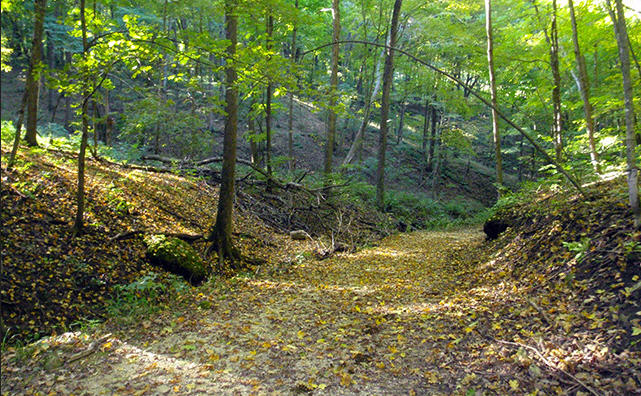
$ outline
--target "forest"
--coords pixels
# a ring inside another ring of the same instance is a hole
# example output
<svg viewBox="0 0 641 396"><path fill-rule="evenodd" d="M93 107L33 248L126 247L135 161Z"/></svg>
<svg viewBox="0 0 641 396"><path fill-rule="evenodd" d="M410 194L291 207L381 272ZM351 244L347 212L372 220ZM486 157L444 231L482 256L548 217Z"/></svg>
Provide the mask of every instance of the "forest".
<svg viewBox="0 0 641 396"><path fill-rule="evenodd" d="M641 88L641 3L637 0L27 0L2 0L1 117L2 121L0 313L2 395L79 394L380 394L441 395L526 394L620 395L641 393L641 210L639 192Z"/></svg>

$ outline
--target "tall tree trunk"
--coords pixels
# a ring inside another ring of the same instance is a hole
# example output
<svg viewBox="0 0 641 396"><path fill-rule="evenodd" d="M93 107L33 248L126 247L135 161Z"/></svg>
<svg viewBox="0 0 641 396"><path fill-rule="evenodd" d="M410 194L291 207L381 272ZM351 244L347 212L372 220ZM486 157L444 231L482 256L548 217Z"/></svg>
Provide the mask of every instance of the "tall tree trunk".
<svg viewBox="0 0 641 396"><path fill-rule="evenodd" d="M336 109L338 77L339 47L338 42L340 38L340 9L339 0L332 0L332 14L333 22L332 39L334 44L332 46L330 83L329 108L327 134L324 165L325 178L332 172L334 144L335 142L337 116Z"/></svg>
<svg viewBox="0 0 641 396"><path fill-rule="evenodd" d="M429 150L427 156L427 170L432 172L433 167L435 148L437 141L436 137L440 115L435 106L433 104L431 107L431 130L430 143Z"/></svg>
<svg viewBox="0 0 641 396"><path fill-rule="evenodd" d="M93 130L93 155L96 156L98 155L98 131L96 119L99 118L99 113L95 99L91 101L91 109L92 113L91 118L91 126Z"/></svg>
<svg viewBox="0 0 641 396"><path fill-rule="evenodd" d="M386 50L387 54L384 67L382 96L381 107L381 124L379 142L377 173L376 174L376 205L382 212L385 208L384 196L385 178L385 161L387 144L388 122L390 102L390 93L393 82L393 62L394 50L391 48L395 47L398 30L398 24L402 0L395 0L390 28L390 43Z"/></svg>
<svg viewBox="0 0 641 396"><path fill-rule="evenodd" d="M616 16L613 11L609 11L613 21L615 33L619 51L620 66L622 74L625 114L626 140L626 157L628 170L628 183L629 201L634 218L634 226L637 230L641 229L641 209L639 199L639 193L638 178L639 170L636 163L636 138L634 128L634 117L633 90L630 69L629 42L627 38L627 29L623 7L621 0L615 0ZM610 0L607 0L608 9L612 9Z"/></svg>
<svg viewBox="0 0 641 396"><path fill-rule="evenodd" d="M379 91L382 78L381 65L384 58L384 50L381 50L375 69L373 67L366 94L364 94L364 106L363 119L360 126L357 130L347 154L342 163L344 165L351 163L354 159L358 151L362 157L362 146L363 136L368 123L371 110L371 105ZM368 19L365 1L361 0L361 9L363 32L363 40L368 41L367 31ZM367 67L367 61L369 57L369 53L367 43L364 46L366 56L363 57L363 63L361 67L364 73L359 73L359 84L362 85L363 76ZM374 82L376 78L376 89L374 89ZM357 89L360 93L361 91Z"/></svg>
<svg viewBox="0 0 641 396"><path fill-rule="evenodd" d="M518 168L518 181L521 182L523 181L523 166L522 161L524 153L524 139L522 135L521 134L519 141L519 155L518 159L519 163Z"/></svg>
<svg viewBox="0 0 641 396"><path fill-rule="evenodd" d="M289 99L288 132L288 150L289 162L288 160L290 174L294 170L295 162L293 150L293 89L290 89L289 95ZM292 69L295 67L297 59L297 26L295 22L292 34L291 50L290 54ZM295 0L295 7L298 11L299 4L298 0Z"/></svg>
<svg viewBox="0 0 641 396"><path fill-rule="evenodd" d="M29 146L38 146L37 139L37 130L38 108L40 77L40 70L39 66L42 58L42 39L44 27L44 19L47 0L35 0L35 15L34 28L31 52L31 60L26 82L27 98L27 104L26 141Z"/></svg>
<svg viewBox="0 0 641 396"><path fill-rule="evenodd" d="M594 130L593 109L590 100L590 86L584 57L581 52L578 37L578 31L574 7L573 0L568 0L572 29L572 37L576 62L578 70L578 76L576 80L581 97L582 98L589 143L590 158L592 166L595 172L600 172L594 134Z"/></svg>
<svg viewBox="0 0 641 396"><path fill-rule="evenodd" d="M425 101L424 114L424 121L422 139L422 150L424 158L426 158L427 154L428 135L429 131L429 127L430 107L429 99L426 95Z"/></svg>
<svg viewBox="0 0 641 396"><path fill-rule="evenodd" d="M64 114L64 118L63 122L64 126L67 130L71 131L71 121L72 117L71 110L71 94L68 93L64 95L64 107L65 105ZM64 52L64 60L67 65L71 65L72 61L72 56L70 52Z"/></svg>
<svg viewBox="0 0 641 396"><path fill-rule="evenodd" d="M255 121L254 116L248 115L248 130L250 149L250 160L252 164L259 165L261 161L260 158L258 145L255 139L256 134L255 127ZM253 102L250 106L250 108L253 107Z"/></svg>
<svg viewBox="0 0 641 396"><path fill-rule="evenodd" d="M109 146L113 128L114 121L111 115L110 102L110 97L109 90L105 90L104 102L105 112L105 133L103 141L106 146Z"/></svg>
<svg viewBox="0 0 641 396"><path fill-rule="evenodd" d="M81 132L81 141L78 158L77 183L76 200L77 210L72 231L74 235L82 234L83 228L85 185L85 168L86 152L88 137L88 130L89 122L88 118L89 88L89 84L88 77L83 77L84 90L82 99L81 116L82 127ZM87 37L87 28L85 14L85 0L80 0L80 14L83 49L83 59L87 59L89 48Z"/></svg>
<svg viewBox="0 0 641 396"><path fill-rule="evenodd" d="M223 148L223 160L221 178L221 184L218 203L216 221L210 233L209 238L212 242L210 251L215 250L218 254L220 264L226 257L232 261L232 268L238 268L237 260L239 255L232 242L232 216L234 196L235 169L237 140L238 104L237 72L235 63L237 40L237 31L238 17L235 11L236 5L234 0L225 0L225 7L226 39L230 41L227 50L228 59L225 66L226 80L225 108L226 112Z"/></svg>
<svg viewBox="0 0 641 396"><path fill-rule="evenodd" d="M552 134L553 142L555 150L555 157L557 161L561 161L563 152L563 138L562 134L563 126L563 119L561 111L561 93L560 95L561 81L558 53L559 49L557 21L557 0L552 0L552 10L550 32L548 35L547 29L542 20L535 0L532 0L538 20L543 27L543 31L545 35L546 41L549 47L550 65L553 81L552 99L553 107Z"/></svg>
<svg viewBox="0 0 641 396"><path fill-rule="evenodd" d="M403 134L404 121L406 109L406 103L404 99L401 105L401 112L399 120L399 124L397 130L397 144L400 144L402 140Z"/></svg>
<svg viewBox="0 0 641 396"><path fill-rule="evenodd" d="M554 0L552 2L552 22L550 30L550 63L552 71L554 88L552 92L553 106L553 135L556 159L558 162L562 161L563 149L563 123L561 103L561 77L559 67L559 57L558 59L559 47L557 21L557 2Z"/></svg>
<svg viewBox="0 0 641 396"><path fill-rule="evenodd" d="M499 130L498 119L499 117L495 109L498 105L497 102L496 83L494 69L493 44L492 23L491 12L492 14L491 4L491 0L485 0L486 27L487 41L487 52L490 87L492 110L492 130L495 149L496 163L497 183L502 186L503 182L502 159L501 148L501 142Z"/></svg>
<svg viewBox="0 0 641 396"><path fill-rule="evenodd" d="M443 151L444 149L442 143L442 128L437 128L438 132L437 136L434 138L432 146L434 148L438 145L438 150L435 157L433 170L432 173L432 184L431 188L432 192L432 196L435 200L438 196L438 188L439 184L440 174L441 165L443 157Z"/></svg>
<svg viewBox="0 0 641 396"><path fill-rule="evenodd" d="M55 50L51 33L47 33L47 62L50 69L55 69L56 65ZM53 111L54 104L55 88L51 88L47 90L47 107L49 111Z"/></svg>
<svg viewBox="0 0 641 396"><path fill-rule="evenodd" d="M268 190L271 190L272 160L271 162L272 140L271 131L272 111L271 104L273 87L271 77L268 77L269 79L266 89L266 116L265 120L266 124L266 148L265 157L267 170L267 174L271 177L268 178L267 185ZM269 54L272 49L273 19L270 8L266 17L266 49ZM267 55L270 60L272 55Z"/></svg>

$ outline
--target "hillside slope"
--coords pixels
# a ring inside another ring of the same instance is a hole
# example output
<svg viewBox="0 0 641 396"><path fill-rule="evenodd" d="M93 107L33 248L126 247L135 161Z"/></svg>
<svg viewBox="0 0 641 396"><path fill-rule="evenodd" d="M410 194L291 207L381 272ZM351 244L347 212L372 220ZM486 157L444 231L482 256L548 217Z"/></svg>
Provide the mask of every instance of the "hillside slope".
<svg viewBox="0 0 641 396"><path fill-rule="evenodd" d="M142 235L124 239L114 238L127 232L205 234L214 222L218 190L201 179L135 169L120 165L88 160L87 169L87 192L86 233L80 237L72 239L70 229L75 208L76 161L74 156L62 151L35 149L20 153L16 168L11 172L6 171L7 145L2 146L2 239L3 267L1 283L2 336L32 337L70 328L75 322L104 316L107 301L115 296L114 287L129 284L154 271L169 276L146 261ZM240 207L235 212L235 236L242 254L257 260L272 263L283 260L295 251L308 249L309 242L291 242L287 235L278 234L252 213L251 208L244 210ZM203 254L206 244L200 239L193 244Z"/></svg>
<svg viewBox="0 0 641 396"><path fill-rule="evenodd" d="M513 226L496 241L487 243L478 229L462 229L447 232L425 231L394 235L358 252L337 254L324 261L305 254L281 272L247 274L210 283L187 294L168 309L124 325L116 318L92 333L75 332L47 338L26 348L10 349L2 359L3 390L11 394L22 394L44 388L60 393L207 394L427 394L434 395L471 394L639 394L641 357L634 333L638 323L638 289L633 291L640 250L629 247L628 214L621 202L618 182L592 187L592 199L587 201L566 193L540 197L536 202L519 202L499 211L503 220L511 216ZM572 227L584 230L594 248L580 260L560 242L576 239Z"/></svg>

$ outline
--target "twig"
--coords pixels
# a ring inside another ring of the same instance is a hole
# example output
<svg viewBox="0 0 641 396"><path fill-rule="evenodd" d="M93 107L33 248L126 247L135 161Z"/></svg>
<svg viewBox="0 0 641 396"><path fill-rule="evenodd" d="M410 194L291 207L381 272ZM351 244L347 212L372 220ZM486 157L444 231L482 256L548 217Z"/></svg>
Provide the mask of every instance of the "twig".
<svg viewBox="0 0 641 396"><path fill-rule="evenodd" d="M564 374L568 377L572 379L575 383L580 385L593 395L597 396L601 396L601 393L599 393L587 385L582 381L573 375L566 371L558 367L551 362L539 351L535 348L525 344L520 343L501 340L493 338L494 341L507 345L521 347L529 350L535 353L535 355L549 367L559 371Z"/></svg>
<svg viewBox="0 0 641 396"><path fill-rule="evenodd" d="M530 299L526 299L527 302L536 310L537 310L547 324L556 327L556 322L551 320L551 318L546 314L544 310L531 300Z"/></svg>
<svg viewBox="0 0 641 396"><path fill-rule="evenodd" d="M76 361L87 357L97 351L100 346L108 339L113 335L109 333L96 340L93 341L86 350L75 354L70 357L66 362L68 364L72 363Z"/></svg>

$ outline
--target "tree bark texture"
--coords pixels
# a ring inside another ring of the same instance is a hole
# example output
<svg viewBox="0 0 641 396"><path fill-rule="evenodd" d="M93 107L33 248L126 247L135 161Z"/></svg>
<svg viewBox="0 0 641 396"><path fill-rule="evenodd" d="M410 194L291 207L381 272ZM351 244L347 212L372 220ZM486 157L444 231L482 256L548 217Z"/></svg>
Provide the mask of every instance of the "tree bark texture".
<svg viewBox="0 0 641 396"><path fill-rule="evenodd" d="M217 251L220 260L227 258L232 260L232 267L237 268L238 253L232 244L232 216L234 196L235 172L237 141L238 103L237 73L235 63L236 52L238 17L235 12L236 5L234 0L226 0L225 7L226 38L230 43L227 49L228 60L225 66L226 81L225 104L226 114L223 147L223 160L221 178L222 178L219 196L216 221L211 231L209 238L212 242L211 250Z"/></svg>

